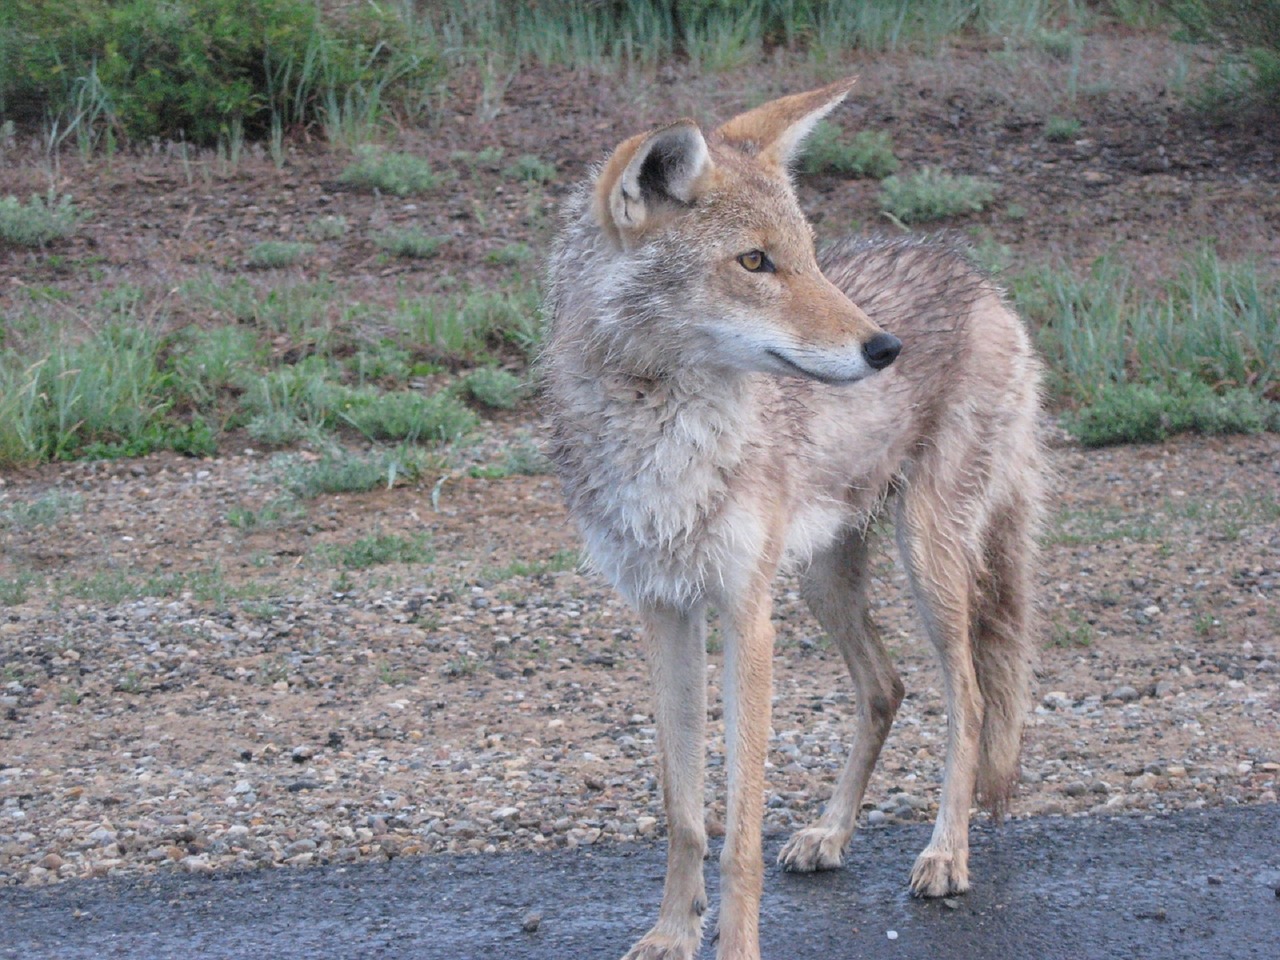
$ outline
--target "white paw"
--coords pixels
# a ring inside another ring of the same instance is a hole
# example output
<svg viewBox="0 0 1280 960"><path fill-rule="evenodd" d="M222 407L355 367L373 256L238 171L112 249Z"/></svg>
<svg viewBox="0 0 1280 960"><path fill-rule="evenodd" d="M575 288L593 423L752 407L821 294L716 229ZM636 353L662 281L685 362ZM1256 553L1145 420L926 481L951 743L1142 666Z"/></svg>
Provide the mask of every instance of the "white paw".
<svg viewBox="0 0 1280 960"><path fill-rule="evenodd" d="M917 859L913 868L910 881L912 893L919 897L941 897L956 893L964 893L969 887L967 862L968 850L956 852L927 848Z"/></svg>
<svg viewBox="0 0 1280 960"><path fill-rule="evenodd" d="M818 827L809 827L799 831L790 838L779 854L778 863L785 870L791 872L809 872L836 869L842 865L844 849L848 839L834 830Z"/></svg>

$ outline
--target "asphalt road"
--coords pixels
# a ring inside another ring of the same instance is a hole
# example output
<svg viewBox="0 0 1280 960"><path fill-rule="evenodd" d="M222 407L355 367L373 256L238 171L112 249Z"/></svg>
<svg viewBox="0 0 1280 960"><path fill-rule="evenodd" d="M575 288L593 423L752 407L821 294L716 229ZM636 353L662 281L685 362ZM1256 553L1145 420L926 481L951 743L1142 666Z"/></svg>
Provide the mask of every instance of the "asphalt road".
<svg viewBox="0 0 1280 960"><path fill-rule="evenodd" d="M1188 958L1280 960L1280 806L1267 805L1154 818L1051 819L975 828L971 866L976 888L952 903L914 901L906 892L906 877L929 828L911 825L861 831L844 870L804 877L769 870L762 914L762 947L766 960L830 960L840 958L1051 960L1168 960ZM51 887L0 889L0 958L94 958L272 960L397 957L426 960L617 960L656 914L664 860L661 846L628 846L481 857L422 857L379 864L203 877L170 875L130 880L76 881ZM535 931L523 929L532 914L541 916ZM716 871L707 869L713 903Z"/></svg>

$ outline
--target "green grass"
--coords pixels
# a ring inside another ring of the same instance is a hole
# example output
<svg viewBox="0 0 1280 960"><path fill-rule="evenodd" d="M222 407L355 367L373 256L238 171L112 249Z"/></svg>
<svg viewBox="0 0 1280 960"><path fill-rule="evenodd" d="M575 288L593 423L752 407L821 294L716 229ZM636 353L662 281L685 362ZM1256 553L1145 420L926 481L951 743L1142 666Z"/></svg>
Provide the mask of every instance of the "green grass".
<svg viewBox="0 0 1280 960"><path fill-rule="evenodd" d="M433 257L438 253L440 247L450 239L448 236L430 235L416 228L388 229L370 236L375 246L396 257L415 259L425 259Z"/></svg>
<svg viewBox="0 0 1280 960"><path fill-rule="evenodd" d="M343 545L329 546L317 552L319 560L326 565L337 564L346 569L353 570L394 563L408 563L417 564L430 563L434 558L434 551L430 548L428 536L424 534L409 538L391 534L374 534Z"/></svg>
<svg viewBox="0 0 1280 960"><path fill-rule="evenodd" d="M393 152L370 146L361 146L355 152L355 161L339 175L339 181L357 188L391 194L402 197L431 192L443 182L442 176L432 170L427 160L412 154Z"/></svg>
<svg viewBox="0 0 1280 960"><path fill-rule="evenodd" d="M523 154L501 171L505 177L527 183L548 183L555 179L557 172L555 164L544 160L533 154Z"/></svg>
<svg viewBox="0 0 1280 960"><path fill-rule="evenodd" d="M861 130L851 140L847 140L840 128L824 120L814 129L804 146L801 168L808 174L831 174L849 177L861 177L884 179L897 171L900 162L893 152L890 136L883 131Z"/></svg>
<svg viewBox="0 0 1280 960"><path fill-rule="evenodd" d="M1280 278L1250 262L1225 262L1207 246L1176 262L1174 275L1158 287L1140 281L1130 266L1116 256L1099 258L1084 272L1058 266L1041 266L1011 278L1014 298L1031 323L1040 350L1048 362L1052 394L1077 408L1067 422L1081 440L1095 446L1111 442L1152 442L1187 429L1213 433L1276 429L1280 382L1280 325L1276 321L1276 305L1280 300Z"/></svg>
<svg viewBox="0 0 1280 960"><path fill-rule="evenodd" d="M65 239L73 234L84 217L75 207L71 197L67 194L58 199L52 189L47 196L32 195L26 203L20 202L17 197L11 195L0 198L0 243L26 247L44 247L57 240Z"/></svg>
<svg viewBox="0 0 1280 960"><path fill-rule="evenodd" d="M34 500L13 502L0 510L0 527L18 530L27 530L38 527L46 527L54 525L65 517L83 512L84 506L83 499L78 493L69 493L54 488Z"/></svg>
<svg viewBox="0 0 1280 960"><path fill-rule="evenodd" d="M1070 142L1077 139L1082 129L1082 125L1080 121L1074 118L1059 116L1050 116L1046 121L1044 127L1044 135L1046 140L1057 143Z"/></svg>
<svg viewBox="0 0 1280 960"><path fill-rule="evenodd" d="M526 262L532 258L534 252L526 242L514 242L497 249L489 251L485 255L486 262L497 265L508 266L515 266Z"/></svg>
<svg viewBox="0 0 1280 960"><path fill-rule="evenodd" d="M910 176L891 176L883 181L880 202L883 210L904 224L928 222L981 211L993 200L995 190L994 185L982 179L965 175L953 175L932 167L925 167Z"/></svg>
<svg viewBox="0 0 1280 960"><path fill-rule="evenodd" d="M308 223L306 230L308 238L316 242L332 241L340 239L348 232L348 224L346 218L341 215L323 215L315 218Z"/></svg>
<svg viewBox="0 0 1280 960"><path fill-rule="evenodd" d="M276 269L294 266L306 260L314 251L314 246L309 243L284 241L268 241L257 244L251 248L245 261L249 267L257 269Z"/></svg>
<svg viewBox="0 0 1280 960"><path fill-rule="evenodd" d="M468 398L486 407L508 410L516 407L528 395L528 388L523 380L504 370L492 367L482 367L468 374L461 382L462 389Z"/></svg>
<svg viewBox="0 0 1280 960"><path fill-rule="evenodd" d="M316 461L306 461L288 457L280 463L282 484L293 494L303 499L310 499L327 494L368 491L380 487L390 488L400 481L413 481L420 477L434 462L421 451L408 446L397 450L376 450L368 454L359 454L343 449L331 450Z"/></svg>
<svg viewBox="0 0 1280 960"><path fill-rule="evenodd" d="M28 588L35 579L29 574L21 574L15 577L7 578L0 578L0 606L16 606L25 602L28 596Z"/></svg>

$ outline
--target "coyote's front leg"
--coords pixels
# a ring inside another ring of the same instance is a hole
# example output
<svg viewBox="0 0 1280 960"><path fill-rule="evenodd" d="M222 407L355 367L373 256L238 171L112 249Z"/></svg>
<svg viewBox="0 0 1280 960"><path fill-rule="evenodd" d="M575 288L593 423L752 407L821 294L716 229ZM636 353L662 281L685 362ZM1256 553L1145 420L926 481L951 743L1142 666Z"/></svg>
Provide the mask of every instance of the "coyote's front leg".
<svg viewBox="0 0 1280 960"><path fill-rule="evenodd" d="M705 608L700 603L688 609L654 605L640 611L648 644L663 797L668 827L668 857L663 897L657 924L628 952L624 960L691 960L698 948L707 904L703 874L706 840L704 821L704 766L706 699Z"/></svg>

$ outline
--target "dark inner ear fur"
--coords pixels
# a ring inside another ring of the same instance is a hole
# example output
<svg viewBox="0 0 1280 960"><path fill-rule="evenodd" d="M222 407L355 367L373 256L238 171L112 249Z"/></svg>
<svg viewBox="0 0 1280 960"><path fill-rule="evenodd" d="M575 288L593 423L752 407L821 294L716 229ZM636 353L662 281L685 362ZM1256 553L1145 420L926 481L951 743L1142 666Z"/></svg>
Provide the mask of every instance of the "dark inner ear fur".
<svg viewBox="0 0 1280 960"><path fill-rule="evenodd" d="M668 186L672 179L680 174L680 168L687 160L679 142L658 142L652 148L642 164L638 178L643 200L650 201L660 199L664 201L680 205L686 204L668 191Z"/></svg>

